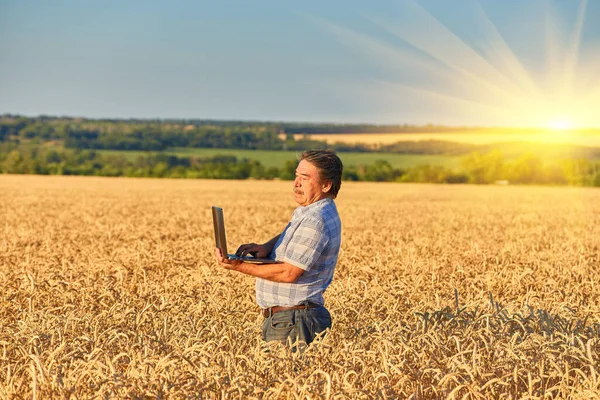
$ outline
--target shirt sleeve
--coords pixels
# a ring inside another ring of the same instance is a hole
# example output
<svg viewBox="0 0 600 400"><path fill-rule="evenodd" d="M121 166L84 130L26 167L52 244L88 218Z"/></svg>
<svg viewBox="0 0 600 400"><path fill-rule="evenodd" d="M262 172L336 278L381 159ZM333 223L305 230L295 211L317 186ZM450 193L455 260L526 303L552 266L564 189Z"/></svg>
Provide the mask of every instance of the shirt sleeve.
<svg viewBox="0 0 600 400"><path fill-rule="evenodd" d="M305 219L295 231L287 247L283 261L298 267L306 271L310 270L313 265L315 265L323 252L329 241L323 221L310 217Z"/></svg>

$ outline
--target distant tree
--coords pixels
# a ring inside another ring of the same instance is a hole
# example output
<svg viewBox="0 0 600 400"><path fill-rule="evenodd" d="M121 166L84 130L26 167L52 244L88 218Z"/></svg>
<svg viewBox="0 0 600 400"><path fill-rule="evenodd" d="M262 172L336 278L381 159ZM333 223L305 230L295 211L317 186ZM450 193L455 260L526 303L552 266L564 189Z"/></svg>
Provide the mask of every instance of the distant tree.
<svg viewBox="0 0 600 400"><path fill-rule="evenodd" d="M285 180L294 180L295 178L296 170L298 163L296 160L289 160L287 161L286 161L283 167L280 171L279 178Z"/></svg>
<svg viewBox="0 0 600 400"><path fill-rule="evenodd" d="M545 183L562 185L568 182L566 175L563 169L559 165L553 164L545 168Z"/></svg>
<svg viewBox="0 0 600 400"><path fill-rule="evenodd" d="M451 177L460 176L454 174L452 171L442 166L436 165L435 166L429 165L421 165L413 167L407 169L405 173L400 179L403 182L437 183L461 183L459 182L454 182Z"/></svg>
<svg viewBox="0 0 600 400"><path fill-rule="evenodd" d="M461 162L462 170L468 177L470 183L483 184L488 184L500 179L504 179L504 159L502 155L499 151L493 151L487 154L481 154L478 152L471 153L461 158Z"/></svg>
<svg viewBox="0 0 600 400"><path fill-rule="evenodd" d="M469 179L468 175L464 173L456 173L452 172L448 174L447 174L444 181L445 183L454 184L461 184L468 183Z"/></svg>
<svg viewBox="0 0 600 400"><path fill-rule="evenodd" d="M54 149L51 149L45 153L44 158L44 162L47 164L60 163L62 159L61 154L60 156L59 152Z"/></svg>
<svg viewBox="0 0 600 400"><path fill-rule="evenodd" d="M343 169L342 180L349 181L359 181L360 179L357 168L353 165L348 165L350 166L345 166Z"/></svg>
<svg viewBox="0 0 600 400"><path fill-rule="evenodd" d="M520 157L513 163L510 165L509 172L509 178L510 182L521 183L544 183L544 169L541 160L535 155L531 153L526 153Z"/></svg>
<svg viewBox="0 0 600 400"><path fill-rule="evenodd" d="M598 172L596 172L593 178L593 182L592 185L596 187L600 187L600 171Z"/></svg>
<svg viewBox="0 0 600 400"><path fill-rule="evenodd" d="M20 174L24 173L23 164L24 158L20 151L14 150L8 154L3 163L3 170L8 173L13 174Z"/></svg>
<svg viewBox="0 0 600 400"><path fill-rule="evenodd" d="M364 172L364 180L371 181L377 181L381 182L388 181L393 181L397 179L403 173L399 170L395 170L388 161L384 160L376 160L374 164L365 167Z"/></svg>
<svg viewBox="0 0 600 400"><path fill-rule="evenodd" d="M575 160L566 160L562 162L562 169L564 172L568 184L578 186L583 186L588 184L589 178L593 169L592 163L586 159L577 159Z"/></svg>

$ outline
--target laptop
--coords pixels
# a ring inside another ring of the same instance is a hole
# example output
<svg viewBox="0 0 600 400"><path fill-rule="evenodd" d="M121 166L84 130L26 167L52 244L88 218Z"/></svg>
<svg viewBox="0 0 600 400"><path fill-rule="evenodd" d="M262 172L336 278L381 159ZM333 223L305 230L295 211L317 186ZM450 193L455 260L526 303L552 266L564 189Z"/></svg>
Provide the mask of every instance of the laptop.
<svg viewBox="0 0 600 400"><path fill-rule="evenodd" d="M245 256L241 257L234 254L228 254L227 249L225 228L224 221L223 211L221 207L212 206L212 213L214 228L216 247L220 249L223 255L230 260L241 260L245 262L259 264L268 264L281 263L281 261L277 261L269 258L257 258L250 256Z"/></svg>

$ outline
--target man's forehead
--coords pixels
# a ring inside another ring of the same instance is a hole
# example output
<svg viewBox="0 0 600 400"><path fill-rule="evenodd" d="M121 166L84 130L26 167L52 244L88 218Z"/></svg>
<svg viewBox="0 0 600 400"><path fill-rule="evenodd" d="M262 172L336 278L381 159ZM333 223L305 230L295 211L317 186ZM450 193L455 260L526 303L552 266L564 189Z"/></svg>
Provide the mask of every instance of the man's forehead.
<svg viewBox="0 0 600 400"><path fill-rule="evenodd" d="M296 172L306 174L314 173L317 172L317 169L314 165L309 162L305 160L301 160L299 164L296 169Z"/></svg>

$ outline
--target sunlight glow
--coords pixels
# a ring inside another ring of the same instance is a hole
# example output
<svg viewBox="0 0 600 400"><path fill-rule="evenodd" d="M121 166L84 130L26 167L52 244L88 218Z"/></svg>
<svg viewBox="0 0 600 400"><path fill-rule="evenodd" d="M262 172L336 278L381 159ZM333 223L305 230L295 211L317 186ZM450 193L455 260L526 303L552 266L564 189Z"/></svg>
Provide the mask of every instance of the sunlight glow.
<svg viewBox="0 0 600 400"><path fill-rule="evenodd" d="M564 130L573 129L575 128L575 124L571 121L567 119L559 118L551 120L548 123L548 128L556 130Z"/></svg>
<svg viewBox="0 0 600 400"><path fill-rule="evenodd" d="M586 15L588 0L578 0L576 17L568 20L548 3L540 2L543 30L529 32L529 36L539 44L543 65L534 68L516 53L501 32L477 1L464 11L469 14L472 29L479 33L481 40L474 42L465 40L458 29L453 30L446 19L439 19L416 0L404 0L402 4L402 13L394 18L384 17L367 17L372 24L400 41L395 43L325 21L318 21L344 40L368 53L382 65L382 76L367 83L356 85L355 90L380 106L384 115L396 115L395 119L420 116L418 111L429 110L433 103L443 112L438 116L427 113L424 118L443 124L530 128L540 128L564 136L564 131L600 127L600 119L596 104L600 104L600 80L596 72L600 66L600 58L593 55L589 47L581 46L584 25L596 23L592 15ZM523 27L530 26L524 22L536 20L525 12L521 17ZM427 26L427 33L423 32L422 26Z"/></svg>

